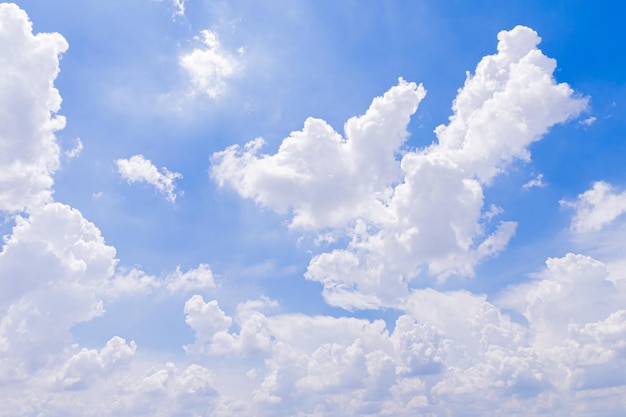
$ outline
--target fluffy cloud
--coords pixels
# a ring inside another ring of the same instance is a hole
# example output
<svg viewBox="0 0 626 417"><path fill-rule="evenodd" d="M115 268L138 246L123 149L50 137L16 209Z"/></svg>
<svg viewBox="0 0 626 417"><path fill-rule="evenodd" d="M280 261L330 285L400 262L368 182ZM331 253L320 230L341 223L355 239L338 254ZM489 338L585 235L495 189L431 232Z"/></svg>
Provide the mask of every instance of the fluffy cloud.
<svg viewBox="0 0 626 417"><path fill-rule="evenodd" d="M184 311L186 315L186 323L195 330L196 337L194 343L184 347L188 354L195 355L205 353L215 354L236 353L247 355L268 351L270 346L270 337L268 327L267 318L261 311L277 306L276 302L266 298L240 303L237 308L237 315L235 320L224 313L219 306L217 300L207 302L199 295L194 295L185 304ZM233 322L239 326L239 333L231 333L229 330Z"/></svg>
<svg viewBox="0 0 626 417"><path fill-rule="evenodd" d="M471 275L478 262L501 251L515 232L515 222L495 222L483 212L484 186L516 159L529 160L528 146L542 137L552 125L564 122L580 113L586 107L586 100L575 97L569 85L556 83L552 76L556 63L535 48L541 39L529 28L520 26L498 35L498 53L482 59L455 99L450 123L435 130L438 142L425 149L408 152L399 160L397 153L407 136L406 127L425 93L422 87L402 80L381 97L375 99L365 115L350 119L345 126L345 140L322 120L308 118L302 131L293 133L285 139L275 155L258 155L263 140L257 138L240 150L236 145L213 155L212 175L220 185L229 184L243 196L282 213L293 210L292 226L312 229L348 227L350 242L346 248L318 255L310 263L305 277L323 283L326 302L349 309L392 305L395 299L406 295L407 283L424 272L443 279L450 275Z"/></svg>
<svg viewBox="0 0 626 417"><path fill-rule="evenodd" d="M95 378L107 376L116 368L127 364L134 355L136 351L136 344L132 341L128 345L124 339L116 336L109 340L105 346L99 351L95 349L88 349L84 348L74 355L67 361L58 377L59 384L65 389L69 388L74 389L80 388L83 389L87 388Z"/></svg>
<svg viewBox="0 0 626 417"><path fill-rule="evenodd" d="M621 411L619 390L626 381L621 375L611 379L599 376L609 374L625 364L624 330L624 287L609 281L605 266L592 258L569 254L564 257L548 259L546 268L531 283L510 287L495 304L484 296L462 291L441 292L433 289L413 290L397 308L401 313L390 331L384 321L353 318L260 313L258 308L267 308L268 300L262 300L240 304L236 321L218 307L217 301L205 302L200 296L191 297L186 308L188 322L196 332L196 342L205 342L204 355L250 355L230 343L227 349L215 349L225 340L235 341L238 335L227 333L235 321L242 330L252 324L263 348L253 351L264 360L245 374L249 382L240 394L254 399L248 412L255 410L264 416L301 415L335 416L390 415L402 416L459 414L466 415L493 415L495 409L514 415L579 415L593 398L605 398L606 402L596 408L600 414ZM527 321L513 322L500 306L516 309ZM242 315L241 310L251 307L255 313Z"/></svg>
<svg viewBox="0 0 626 417"><path fill-rule="evenodd" d="M176 179L182 178L182 174L175 172L170 172L167 168L163 167L160 172L154 164L142 155L135 155L128 159L118 159L116 162L119 175L130 183L139 182L144 182L153 185L160 193L164 194L169 201L173 203L176 199L176 187L175 183Z"/></svg>
<svg viewBox="0 0 626 417"><path fill-rule="evenodd" d="M562 200L561 205L572 208L576 211L571 222L571 228L574 232L581 233L596 231L600 230L626 212L626 192L620 193L616 193L611 185L602 181L598 181L593 184L592 188L579 195L577 200L572 202Z"/></svg>
<svg viewBox="0 0 626 417"><path fill-rule="evenodd" d="M233 77L242 65L235 56L223 49L216 33L209 30L203 30L201 33L201 39L196 39L203 43L202 47L194 49L191 52L180 57L179 63L181 67L185 69L190 77L192 84L194 93L200 93L205 94L214 99L225 91L226 85L226 79Z"/></svg>
<svg viewBox="0 0 626 417"><path fill-rule="evenodd" d="M3 354L0 369L0 379L22 378L42 366L49 360L48 355L61 349L70 339L69 330L73 325L90 319L103 313L101 296L109 278L113 275L116 262L114 249L106 245L98 229L91 223L85 220L78 211L60 203L49 203L31 212L28 218L17 215L12 233L7 239L0 253L0 272L2 289L0 299L0 338Z"/></svg>
<svg viewBox="0 0 626 417"><path fill-rule="evenodd" d="M51 200L52 173L58 169L60 150L53 133L65 126L65 117L57 115L61 104L61 96L52 83L59 71L59 55L67 50L68 44L62 36L56 33L41 33L33 36L32 26L25 12L13 4L2 3L0 7L0 42L3 46L0 56L0 62L3 69L0 79L0 105L3 121L0 126L0 144L2 148L0 155L0 210L12 212L22 210L28 206L40 204Z"/></svg>
<svg viewBox="0 0 626 417"><path fill-rule="evenodd" d="M351 118L345 125L345 139L323 120L311 118L306 119L303 130L293 133L283 141L276 155L258 155L264 142L260 138L246 144L242 151L236 144L212 156L212 177L221 185L230 185L244 197L253 199L258 203L282 213L293 210L292 226L308 228L340 227L346 225L350 220L364 216L377 218L384 215L384 204L392 193L391 183L401 180L401 173L395 156L408 136L406 126L426 93L423 87L400 79L399 83L381 97L376 98L363 116Z"/></svg>

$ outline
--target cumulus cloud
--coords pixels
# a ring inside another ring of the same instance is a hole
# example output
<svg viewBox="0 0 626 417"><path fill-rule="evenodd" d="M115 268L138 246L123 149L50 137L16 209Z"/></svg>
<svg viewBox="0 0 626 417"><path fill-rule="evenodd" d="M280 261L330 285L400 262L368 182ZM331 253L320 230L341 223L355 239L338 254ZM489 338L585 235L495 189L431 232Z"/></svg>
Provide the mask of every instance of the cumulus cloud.
<svg viewBox="0 0 626 417"><path fill-rule="evenodd" d="M271 345L267 319L262 311L277 306L277 302L264 298L240 303L237 307L237 315L234 319L226 315L219 306L217 300L205 302L202 296L194 295L185 304L186 323L195 331L196 337L194 343L185 346L185 350L192 355L207 353L213 354L238 353L246 355L268 351ZM228 331L233 323L239 325L239 334Z"/></svg>
<svg viewBox="0 0 626 417"><path fill-rule="evenodd" d="M160 172L153 164L150 160L146 159L143 155L139 154L127 159L118 159L116 162L119 175L129 183L140 182L144 182L153 185L160 193L164 194L169 201L173 203L176 199L176 180L182 178L182 174L175 172L170 172L167 168L163 167Z"/></svg>
<svg viewBox="0 0 626 417"><path fill-rule="evenodd" d="M30 206L44 203L51 200L52 175L59 167L60 150L53 132L65 127L65 117L56 114L60 110L61 96L52 83L59 71L59 56L68 49L68 45L64 38L57 33L42 33L34 35L32 31L32 25L24 11L18 8L15 4L3 3L0 7L0 43L4 45L0 53L3 74L0 80L0 105L3 121L0 126L0 144L2 148L0 155L0 210L11 212L20 211Z"/></svg>
<svg viewBox="0 0 626 417"><path fill-rule="evenodd" d="M96 377L103 377L109 374L116 368L126 365L135 354L137 348L135 342L131 341L129 344L122 338L116 336L109 340L101 350L83 348L79 352L75 354L67 361L58 377L59 383L63 389L68 389L87 388Z"/></svg>
<svg viewBox="0 0 626 417"><path fill-rule="evenodd" d="M237 309L246 309L254 303L255 314L238 315L237 322L241 329L251 326L255 329L257 353L263 358L257 367L240 373L242 379L255 382L243 396L254 399L248 411L256 410L265 416L295 415L346 416L373 415L395 415L400 416L457 414L488 415L494 408L513 415L523 409L526 414L567 415L581 411L595 394L607 400L596 408L600 413L621 410L619 389L626 381L621 375L612 379L600 378L625 363L623 337L624 295L625 288L609 281L605 266L591 257L569 254L564 257L547 259L546 268L529 283L509 288L495 304L485 296L462 291L413 290L397 308L400 314L390 331L384 321L339 317L260 313L258 307L267 308L267 300L258 300ZM217 301L206 302L197 295L188 301L186 312L196 333L196 343L202 341L204 348L194 353L211 355L228 354L249 355L249 351L228 344L229 349L215 349L226 340L235 341L237 334L228 332L235 321L219 308ZM515 322L501 309L506 306L524 316L525 322ZM579 390L574 398L571 390Z"/></svg>
<svg viewBox="0 0 626 417"><path fill-rule="evenodd" d="M221 185L230 185L242 196L278 212L293 214L291 226L310 229L347 228L350 241L347 247L318 255L310 263L305 277L323 283L326 302L346 308L370 308L387 305L406 294L408 282L425 272L440 279L453 275L471 275L478 262L501 251L515 233L516 223L508 221L491 224L489 216L483 213L484 188L514 160L530 160L528 146L542 137L551 126L575 117L586 107L587 100L577 97L567 84L555 82L552 76L556 63L536 48L541 38L529 28L520 26L498 34L498 53L483 58L456 97L449 124L439 126L435 131L438 141L428 148L406 152L400 159L397 153L407 136L406 127L425 94L423 87L402 80L381 97L376 98L363 116L350 119L346 124L344 139L322 120L308 118L302 131L293 133L283 141L275 155L259 154L263 141L258 138L241 148L235 145L212 156L212 177Z"/></svg>
<svg viewBox="0 0 626 417"><path fill-rule="evenodd" d="M293 210L292 226L308 228L341 227L351 220L362 216L375 217L383 216L384 202L389 199L392 191L391 184L401 179L401 171L395 156L408 136L406 126L426 93L423 87L400 79L398 84L381 97L376 98L363 116L351 118L345 125L345 139L323 120L310 118L305 121L303 130L293 133L283 141L276 155L259 154L264 141L258 138L245 145L242 150L236 144L223 151L215 153L212 158L212 176L221 186L230 185L243 196L282 213Z"/></svg>
<svg viewBox="0 0 626 417"><path fill-rule="evenodd" d="M613 187L609 184L602 181L598 181L593 184L592 188L579 195L576 201L569 201L561 200L560 205L573 208L575 213L572 219L570 227L574 232L581 233L598 231L615 220L626 211L626 192L620 193L615 192Z"/></svg>
<svg viewBox="0 0 626 417"><path fill-rule="evenodd" d="M97 226L85 219L80 211L52 199L53 172L58 168L60 151L54 132L64 126L64 118L54 115L59 109L61 98L53 83L58 71L59 55L67 49L67 44L60 34L33 34L27 15L14 4L0 4L0 36L7 47L0 52L4 74L0 82L0 113L6 116L0 128L0 143L4 151L0 157L0 210L8 212L13 225L3 238L0 253L0 370L0 386L40 377L65 386L84 386L90 378L77 380L81 364L95 372L102 365L105 369L112 360L108 355L124 355L135 348L115 337L100 351L89 349L71 353L71 327L104 314L104 302L126 294L140 292L153 286L164 286L170 291L186 291L214 286L210 269L205 264L184 273L178 270L160 282L136 270L124 274L118 268L115 248L107 244ZM130 178L141 178L141 172L128 169ZM82 144L78 139L77 146L68 156L77 156ZM63 367L69 353L77 355ZM55 376L49 378L49 369L57 369Z"/></svg>
<svg viewBox="0 0 626 417"><path fill-rule="evenodd" d="M196 38L204 45L180 57L179 62L180 66L186 70L191 80L194 93L198 93L205 94L214 99L225 91L226 87L226 80L235 75L241 66L239 59L229 52L223 49L216 33L209 30L202 30L200 38Z"/></svg>

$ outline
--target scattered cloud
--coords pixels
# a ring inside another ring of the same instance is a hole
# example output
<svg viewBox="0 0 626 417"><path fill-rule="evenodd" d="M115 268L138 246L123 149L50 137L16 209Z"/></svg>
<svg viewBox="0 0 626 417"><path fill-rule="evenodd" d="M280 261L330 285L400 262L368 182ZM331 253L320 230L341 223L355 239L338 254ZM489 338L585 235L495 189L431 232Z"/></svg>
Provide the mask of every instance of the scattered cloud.
<svg viewBox="0 0 626 417"><path fill-rule="evenodd" d="M195 39L203 44L201 47L193 49L190 53L182 55L179 60L180 66L186 70L191 80L192 86L192 91L196 94L205 94L211 98L215 99L225 91L226 87L226 80L234 76L241 67L241 64L238 58L229 52L223 49L216 33L209 30L203 30L200 37Z"/></svg>
<svg viewBox="0 0 626 417"><path fill-rule="evenodd" d="M143 155L139 154L127 159L118 159L116 162L119 175L129 183L140 182L144 182L152 185L161 193L165 195L170 202L175 202L177 196L175 192L176 190L175 180L182 178L182 174L175 172L171 172L165 167L161 168L161 172L156 168L150 160L146 159Z"/></svg>
<svg viewBox="0 0 626 417"><path fill-rule="evenodd" d="M542 188L546 186L547 186L547 184L543 182L543 174L539 174L534 178L529 181L522 186L522 188L526 190L537 187L538 188Z"/></svg>
<svg viewBox="0 0 626 417"><path fill-rule="evenodd" d="M591 126L597 119L596 117L592 116L580 121L579 124L587 126Z"/></svg>
<svg viewBox="0 0 626 417"><path fill-rule="evenodd" d="M593 184L592 188L579 195L576 201L570 201L560 200L562 206L574 208L575 213L572 219L570 228L575 232L580 233L598 231L615 220L626 211L626 192L620 193L616 193L611 185L602 181L598 181Z"/></svg>
<svg viewBox="0 0 626 417"><path fill-rule="evenodd" d="M65 151L66 158L67 157L71 159L79 157L83 149L83 144L80 138L76 138L76 143L75 147L69 150Z"/></svg>

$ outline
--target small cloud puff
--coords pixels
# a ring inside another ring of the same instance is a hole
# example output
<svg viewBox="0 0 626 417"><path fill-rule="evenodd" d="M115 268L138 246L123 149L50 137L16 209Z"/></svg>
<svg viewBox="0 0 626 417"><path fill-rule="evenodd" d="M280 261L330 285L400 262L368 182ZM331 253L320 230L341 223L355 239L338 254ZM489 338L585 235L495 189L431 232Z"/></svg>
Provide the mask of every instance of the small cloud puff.
<svg viewBox="0 0 626 417"><path fill-rule="evenodd" d="M81 140L80 138L76 138L76 143L75 147L66 151L65 152L65 156L71 159L79 157L83 149L83 145Z"/></svg>
<svg viewBox="0 0 626 417"><path fill-rule="evenodd" d="M182 174L175 172L170 172L167 168L163 167L160 173L150 160L146 159L143 155L139 154L134 156L129 159L118 159L116 162L118 169L118 173L126 180L130 183L139 182L145 182L154 186L160 193L164 194L169 201L173 203L176 199L175 188L175 180L183 177Z"/></svg>
<svg viewBox="0 0 626 417"><path fill-rule="evenodd" d="M597 119L596 117L592 116L589 117L583 120L579 121L579 124L587 126L591 126Z"/></svg>
<svg viewBox="0 0 626 417"><path fill-rule="evenodd" d="M240 68L241 64L236 57L223 49L216 33L209 30L203 30L201 33L201 39L196 37L197 40L201 40L203 46L195 49L189 53L182 56L179 61L180 66L186 70L191 78L192 88L193 94L205 94L214 99L218 96L223 93L226 87L226 80L234 75ZM239 47L239 54L242 54L243 49Z"/></svg>
<svg viewBox="0 0 626 417"><path fill-rule="evenodd" d="M543 182L543 174L539 174L537 177L529 181L522 186L522 188L526 190L532 188L539 187L537 188L542 188L546 186L547 184Z"/></svg>

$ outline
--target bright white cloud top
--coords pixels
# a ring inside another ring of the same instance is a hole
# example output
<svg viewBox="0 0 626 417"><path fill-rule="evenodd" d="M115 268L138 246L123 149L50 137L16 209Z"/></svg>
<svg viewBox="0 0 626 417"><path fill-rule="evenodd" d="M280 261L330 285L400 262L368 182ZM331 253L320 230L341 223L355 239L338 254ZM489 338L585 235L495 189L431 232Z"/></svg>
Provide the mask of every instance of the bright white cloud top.
<svg viewBox="0 0 626 417"><path fill-rule="evenodd" d="M116 161L118 172L122 178L130 183L139 182L144 182L153 185L160 193L165 194L168 201L175 202L176 198L175 189L176 189L175 180L182 178L182 174L175 172L170 172L167 168L163 167L160 172L154 164L142 155L135 155L128 159L119 159Z"/></svg>
<svg viewBox="0 0 626 417"><path fill-rule="evenodd" d="M0 416L318 416L614 416L626 413L626 270L620 246L626 198L619 176L582 181L571 187L542 160L561 129L585 135L611 117L588 123L591 100L560 79L556 61L539 49L539 34L525 25L498 32L496 53L476 55L478 63L457 92L447 124L433 123L434 134L421 142L415 139L435 91L401 77L346 122L341 133L331 126L332 111L321 117L281 116L261 92L261 118L250 116L256 96L242 92L252 87L241 80L226 89L226 84L241 64L218 43L216 32L203 31L204 47L179 56L186 39L177 38L175 50L156 54L171 61L164 80L183 65L198 92L224 101L190 101L187 116L166 121L161 111L145 124L145 109L120 108L120 88L139 95L134 85L116 84L128 75L116 67L104 84L115 83L112 95L80 95L72 86L83 72L62 34L41 32L19 5L2 3L0 9L0 214L3 237L0 264ZM188 22L199 2L171 1L133 7L158 9L167 25L228 25L237 33L237 20L211 14L213 21ZM147 147L169 166L185 166L185 195L175 185L181 174L156 166L126 143L115 143L97 128L111 126L110 118L118 118L118 136L139 138L133 147ZM156 207L152 200L133 203L121 197L133 187L120 187L119 176L130 183L148 183L172 203ZM293 100L281 90L280 65L263 67L264 60L286 58L269 49L250 54L263 76L280 78L273 86L281 100ZM545 245L527 237L534 224L545 216L555 237ZM82 110L82 101L92 97L103 109L98 123ZM230 128L267 132L241 146ZM575 254L580 238L611 253ZM274 43L251 42L261 34L253 27L249 40L253 51ZM205 123L211 132L231 132L226 138L198 134ZM35 20L45 10L23 2ZM61 93L68 103L67 126L61 112ZM619 238L600 241L599 231L609 230ZM297 9L289 9L289 19L305 19ZM530 264L521 272L515 256ZM88 197L96 190L104 190L97 201ZM181 19L171 19L172 4ZM66 64L73 77L63 79ZM96 14L107 20L106 7ZM113 159L118 173L109 171Z"/></svg>

